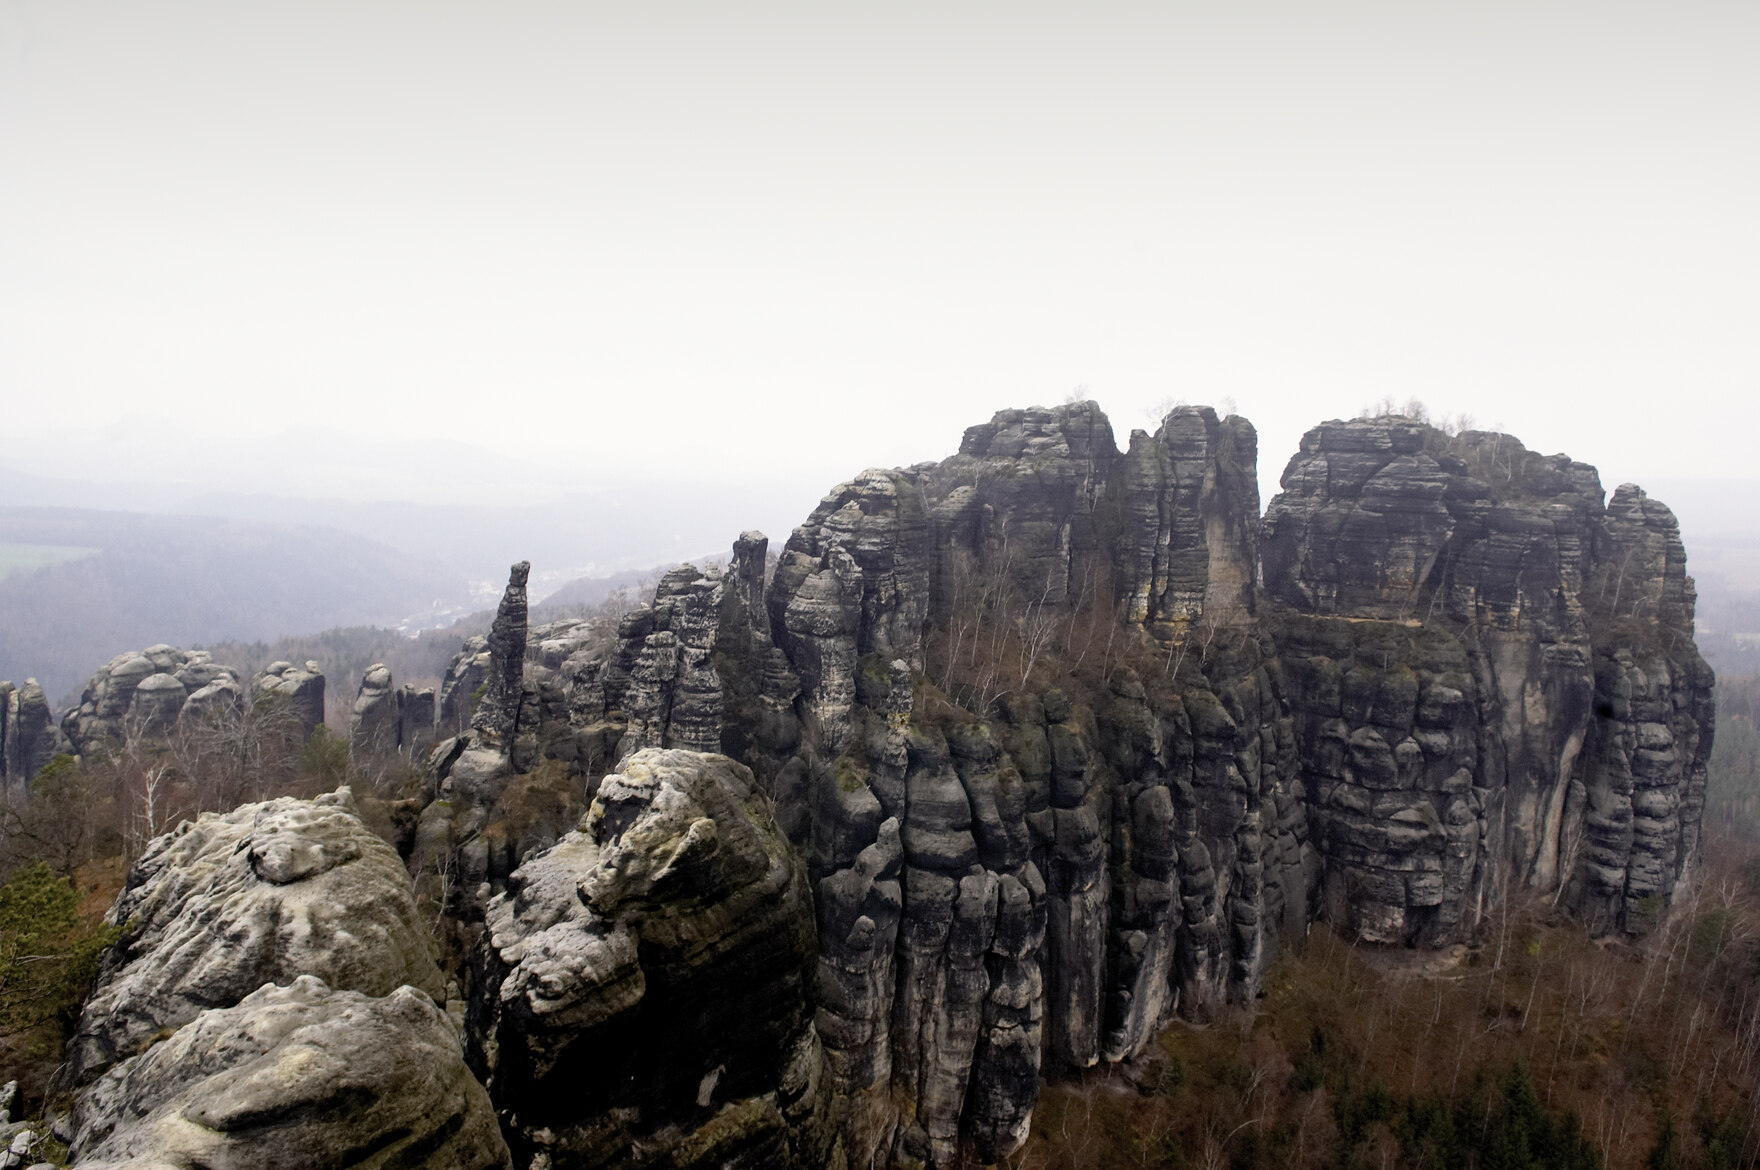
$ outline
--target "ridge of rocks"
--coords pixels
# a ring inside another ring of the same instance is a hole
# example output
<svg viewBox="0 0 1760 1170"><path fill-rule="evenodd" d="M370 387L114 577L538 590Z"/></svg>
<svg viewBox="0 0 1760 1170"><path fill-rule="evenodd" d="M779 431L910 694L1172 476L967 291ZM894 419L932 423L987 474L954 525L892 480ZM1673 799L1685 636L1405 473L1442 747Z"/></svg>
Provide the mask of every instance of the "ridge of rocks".
<svg viewBox="0 0 1760 1170"><path fill-rule="evenodd" d="M1604 500L1593 468L1485 432L1451 436L1400 417L1323 423L1308 434L1260 520L1252 425L1186 406L1120 451L1104 414L1090 403L998 413L941 463L866 472L831 491L787 540L766 583L764 536L742 533L724 570L678 569L614 631L582 622L530 632L516 739L571 769L586 787L643 747L717 747L752 768L813 880L818 946L814 1025L838 1096L838 1136L853 1165L951 1164L962 1150L994 1161L1024 1140L1042 1069L1122 1059L1143 1050L1171 1014L1202 1018L1224 1001L1251 999L1275 950L1322 917L1363 941L1434 946L1460 939L1513 890L1547 890L1599 930L1642 930L1694 866L1711 725L1710 674L1690 642L1693 593L1672 515L1633 487ZM489 652L485 678L517 665L510 645Z"/></svg>
<svg viewBox="0 0 1760 1170"><path fill-rule="evenodd" d="M827 494L766 568L768 539L741 533L724 568L679 567L624 619L528 624L525 562L513 566L493 630L454 659L436 703L453 736L434 747L406 861L416 874L443 873L469 1009L469 1050L521 1165L939 1165L1004 1159L1025 1141L1043 1074L1141 1054L1165 1023L1258 995L1269 959L1318 920L1375 945L1437 946L1464 940L1508 898L1541 891L1600 932L1643 932L1695 876L1715 682L1692 642L1694 591L1674 517L1630 484L1605 497L1594 468L1483 431L1451 436L1403 417L1325 422L1307 433L1261 518L1256 483L1257 436L1247 420L1183 406L1121 450L1095 404L1000 412L939 463L865 472ZM373 670L356 698L357 746L376 747L402 718L388 671ZM86 1079L127 1050L92 1033Z"/></svg>

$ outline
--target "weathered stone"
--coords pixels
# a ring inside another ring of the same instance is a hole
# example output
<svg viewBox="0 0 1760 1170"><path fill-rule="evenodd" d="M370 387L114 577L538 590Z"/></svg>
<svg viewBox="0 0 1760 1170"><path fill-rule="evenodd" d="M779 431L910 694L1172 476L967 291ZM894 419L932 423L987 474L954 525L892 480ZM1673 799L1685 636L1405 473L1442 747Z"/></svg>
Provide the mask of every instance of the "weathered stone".
<svg viewBox="0 0 1760 1170"><path fill-rule="evenodd" d="M395 1166L442 1166L464 1170L490 1170L513 1165L487 1095L465 1066L454 1025L423 991L401 985L379 999L356 991L336 991L307 973L280 987L268 982L230 1007L202 1011L165 1040L110 1069L78 1098L71 1152L79 1167L207 1167L220 1170L342 1170Z"/></svg>
<svg viewBox="0 0 1760 1170"><path fill-rule="evenodd" d="M438 997L443 985L415 910L407 876L395 853L360 822L347 789L309 801L281 798L184 823L173 833L155 839L132 869L108 919L127 933L106 956L67 1053L71 1082L84 1085L110 1066L137 1053L163 1030L181 1028L205 1009L234 1005L265 982L288 982L300 975L315 975L333 988L383 996L405 983Z"/></svg>
<svg viewBox="0 0 1760 1170"><path fill-rule="evenodd" d="M274 663L252 679L251 690L259 703L265 698L286 703L299 720L303 737L309 737L314 729L324 722L325 678L316 661L307 661L302 668L285 662Z"/></svg>
<svg viewBox="0 0 1760 1170"><path fill-rule="evenodd" d="M489 662L487 637L476 635L467 639L459 653L453 657L443 678L438 698L438 721L446 735L461 733L469 728L478 689L485 685Z"/></svg>
<svg viewBox="0 0 1760 1170"><path fill-rule="evenodd" d="M1628 484L1605 504L1595 469L1562 456L1538 457L1509 436L1472 432L1451 438L1408 419L1330 422L1308 433L1266 515L1263 560L1266 592L1307 616L1282 620L1278 641L1285 660L1310 663L1289 677L1317 681L1343 662L1341 701L1323 687L1294 688L1310 783L1342 808L1348 793L1335 780L1369 790L1411 790L1429 797L1402 814L1377 808L1319 816L1333 913L1363 924L1361 933L1385 941L1443 941L1468 924L1492 887L1555 889L1600 929L1641 925L1636 907L1666 899L1695 856L1710 728L1710 673L1692 645L1693 591L1673 515ZM1638 833L1630 820L1635 787L1665 795L1647 805L1671 810ZM1635 696L1665 716L1649 728L1628 712ZM1456 796L1470 787L1489 794L1470 819ZM1414 884L1392 876L1420 865L1439 875ZM1349 743L1342 760L1331 746L1341 733Z"/></svg>
<svg viewBox="0 0 1760 1170"><path fill-rule="evenodd" d="M1140 1055L1173 1013L1198 1019L1259 994L1270 957L1321 916L1373 943L1435 945L1462 939L1512 890L1551 889L1599 929L1639 929L1695 862L1710 734L1710 676L1691 644L1692 589L1672 516L1631 488L1604 505L1594 469L1488 433L1448 436L1407 418L1329 422L1309 433L1259 524L1255 432L1245 420L1182 407L1121 454L1095 405L1000 412L941 463L865 473L830 493L789 540L766 587L764 538L742 533L727 571L680 568L618 625L562 624L528 632L512 756L467 738L446 749L446 799L545 758L564 761L590 794L619 757L646 747L716 745L747 764L774 801L775 823L811 865L818 935L814 1021L840 1142L852 1166L1004 1160L1025 1140L1044 1057L1062 1068ZM599 1010L624 1019L635 951L603 927ZM621 1123L570 1139L596 1159L627 1133ZM448 683L488 660L467 644ZM538 904L518 881L507 890L516 908ZM556 915L596 915L556 894Z"/></svg>
<svg viewBox="0 0 1760 1170"><path fill-rule="evenodd" d="M501 1110L517 1158L583 1167L624 1164L633 1144L679 1168L720 1166L739 1155L741 1164L818 1167L829 1157L828 1083L809 1014L806 982L813 956L812 906L806 883L748 770L725 757L678 750L640 750L604 781L581 829L523 865L489 907L479 965L481 990L471 1005L468 1052Z"/></svg>
<svg viewBox="0 0 1760 1170"><path fill-rule="evenodd" d="M383 664L374 664L364 674L350 715L349 734L351 751L358 755L385 754L396 751L401 745L401 723L398 694L395 690L390 669Z"/></svg>
<svg viewBox="0 0 1760 1170"><path fill-rule="evenodd" d="M511 747L520 707L528 620L526 586L531 564L523 561L511 566L509 579L487 640L487 647L490 658L481 700L471 718L471 728L486 744L507 748Z"/></svg>
<svg viewBox="0 0 1760 1170"><path fill-rule="evenodd" d="M55 724L46 695L34 677L15 690L10 683L0 684L0 705L5 713L0 720L0 775L8 785L26 791L37 773L58 754L70 752L73 746L61 729Z"/></svg>

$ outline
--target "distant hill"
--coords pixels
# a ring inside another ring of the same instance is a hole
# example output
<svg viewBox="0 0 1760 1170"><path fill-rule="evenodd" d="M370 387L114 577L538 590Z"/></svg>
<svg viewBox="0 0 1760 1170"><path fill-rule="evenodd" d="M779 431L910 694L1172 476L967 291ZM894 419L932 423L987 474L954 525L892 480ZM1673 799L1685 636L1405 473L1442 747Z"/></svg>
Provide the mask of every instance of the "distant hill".
<svg viewBox="0 0 1760 1170"><path fill-rule="evenodd" d="M688 478L688 468L668 468L650 477L589 481L509 496L505 465L475 458L449 463L436 452L430 462L457 470L444 486L454 498L424 493L421 498L340 498L316 493L323 477L310 474L288 479L219 476L200 484L106 482L96 467L87 478L52 478L0 467L0 497L20 505L139 510L183 516L209 516L254 523L318 525L356 534L426 562L440 563L472 582L475 608L495 605L513 561L532 562L531 595L538 600L575 578L607 576L714 555L726 556L737 534L753 527L766 531L777 549L836 479L802 471L783 481L755 475L707 483ZM239 484L263 487L261 491L239 490Z"/></svg>
<svg viewBox="0 0 1760 1170"><path fill-rule="evenodd" d="M316 526L66 508L13 508L0 513L0 567L11 566L0 579L0 679L38 678L59 713L93 671L119 652L159 642L187 646L231 640L270 641L285 635L349 625L395 625L412 613L458 604L467 594L462 574L356 534Z"/></svg>

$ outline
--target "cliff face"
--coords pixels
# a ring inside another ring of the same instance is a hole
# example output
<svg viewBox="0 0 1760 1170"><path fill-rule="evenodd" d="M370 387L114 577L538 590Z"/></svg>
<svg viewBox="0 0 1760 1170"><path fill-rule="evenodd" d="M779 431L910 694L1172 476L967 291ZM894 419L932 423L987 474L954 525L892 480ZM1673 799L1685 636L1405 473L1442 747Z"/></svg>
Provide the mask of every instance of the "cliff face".
<svg viewBox="0 0 1760 1170"><path fill-rule="evenodd" d="M1470 432L1453 439L1405 419L1323 424L1305 437L1264 520L1264 591L1288 610L1275 620L1297 712L1303 765L1326 867L1327 905L1368 939L1444 941L1516 890L1564 888L1562 900L1600 929L1638 928L1656 913L1695 859L1712 720L1711 675L1692 642L1693 592L1676 524L1668 510L1626 484L1606 503L1593 467L1529 452L1509 436Z"/></svg>
<svg viewBox="0 0 1760 1170"><path fill-rule="evenodd" d="M642 749L718 750L748 766L804 863L817 935L811 993L801 998L830 1091L828 1122L852 1167L1001 1159L1025 1138L1042 1073L1141 1053L1166 1020L1257 995L1269 957L1320 918L1371 943L1438 945L1467 937L1488 912L1528 891L1550 891L1599 930L1643 930L1695 863L1711 722L1711 676L1692 645L1692 590L1673 517L1633 487L1604 496L1592 467L1528 452L1507 435L1442 433L1403 418L1327 423L1309 433L1260 522L1252 425L1185 407L1120 451L1103 413L1083 405L999 413L941 463L867 472L832 491L785 543L766 583L766 538L742 534L725 569L679 568L621 624L564 623L507 636L465 649L451 676L489 681L472 736L435 752L434 777L477 914L490 922L487 996L508 954L495 924L533 896L525 849L491 845L493 810L464 825L455 809L490 806L508 779L554 759L595 792L602 776ZM558 1100L545 1132L587 1134L604 1107Z"/></svg>

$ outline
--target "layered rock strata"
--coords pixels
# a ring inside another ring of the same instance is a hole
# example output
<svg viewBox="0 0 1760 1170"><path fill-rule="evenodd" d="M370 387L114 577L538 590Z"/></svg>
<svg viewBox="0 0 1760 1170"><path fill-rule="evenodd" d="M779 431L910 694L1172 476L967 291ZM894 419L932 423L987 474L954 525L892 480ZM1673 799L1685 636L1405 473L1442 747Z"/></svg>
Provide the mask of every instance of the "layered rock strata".
<svg viewBox="0 0 1760 1170"><path fill-rule="evenodd" d="M1653 918L1695 861L1712 722L1711 673L1691 641L1694 594L1673 514L1629 484L1606 501L1595 469L1562 456L1537 456L1508 435L1471 432L1452 438L1409 419L1386 418L1324 424L1308 433L1265 517L1263 546L1264 591L1290 612L1278 622L1286 669L1303 681L1292 687L1333 914L1371 941L1445 941L1521 890L1554 890L1597 929L1638 929Z"/></svg>
<svg viewBox="0 0 1760 1170"><path fill-rule="evenodd" d="M1025 1139L1042 1074L1143 1053L1165 1021L1257 995L1270 957L1319 919L1374 943L1437 945L1467 938L1487 914L1529 890L1551 892L1600 930L1642 930L1695 863L1710 732L1710 675L1691 644L1693 592L1672 516L1631 487L1605 502L1593 469L1489 433L1454 436L1399 418L1328 423L1309 433L1260 523L1252 425L1184 407L1120 451L1096 406L1001 412L942 463L867 472L832 491L787 541L767 582L762 534L742 534L725 569L679 568L622 623L562 623L465 650L449 677L520 678L504 769L517 776L555 760L589 796L616 765L657 747L717 748L749 766L812 882L817 945L811 1002L839 1143L852 1167L1002 1160ZM562 846L523 878L520 848L470 871L516 920ZM556 894L547 924L592 913ZM561 1101L531 1133L572 1124Z"/></svg>

